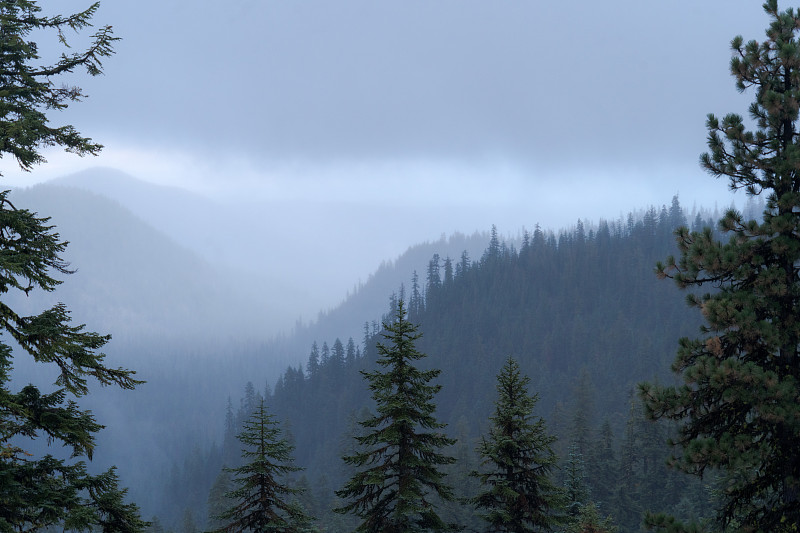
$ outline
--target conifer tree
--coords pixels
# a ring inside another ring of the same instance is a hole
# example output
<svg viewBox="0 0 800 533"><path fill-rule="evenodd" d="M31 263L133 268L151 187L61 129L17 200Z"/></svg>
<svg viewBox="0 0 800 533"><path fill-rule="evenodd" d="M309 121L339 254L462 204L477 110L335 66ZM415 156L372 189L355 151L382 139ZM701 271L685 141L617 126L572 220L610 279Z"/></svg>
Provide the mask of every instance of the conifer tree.
<svg viewBox="0 0 800 533"><path fill-rule="evenodd" d="M231 502L226 496L231 490L231 477L229 472L224 469L217 475L209 491L207 502L207 513L208 517L207 524L210 529L215 530L223 526L223 522L216 518L226 511Z"/></svg>
<svg viewBox="0 0 800 533"><path fill-rule="evenodd" d="M312 344L311 352L310 352L306 368L309 378L314 379L318 377L317 373L318 373L320 366L320 360L319 349L315 340Z"/></svg>
<svg viewBox="0 0 800 533"><path fill-rule="evenodd" d="M239 468L224 469L234 475L230 482L235 488L224 495L234 505L214 518L226 524L216 531L228 533L249 531L290 533L310 531L311 520L297 502L288 500L300 491L290 487L283 478L287 474L301 469L291 464L293 447L286 439L281 437L281 430L277 421L268 413L262 398L251 417L244 424L244 430L236 437L243 444L242 457L250 461Z"/></svg>
<svg viewBox="0 0 800 533"><path fill-rule="evenodd" d="M509 358L497 378L498 397L489 435L483 439L477 450L482 458L483 471L473 473L481 482L484 491L472 498L472 502L478 510L481 517L490 524L491 531L524 532L549 531L563 523L563 496L550 479L551 472L556 466L557 458L550 447L556 438L547 434L544 421L532 413L539 396L530 396L527 390L529 378L522 375L515 359Z"/></svg>
<svg viewBox="0 0 800 533"><path fill-rule="evenodd" d="M404 302L401 298L397 303L393 320L384 322L382 335L386 343L378 343L379 363L382 369L362 373L367 380L377 407L377 414L359 423L366 433L355 438L362 451L344 457L344 462L356 468L357 472L336 495L350 502L334 511L342 514L351 513L363 520L355 531L367 533L409 533L413 531L446 531L454 528L441 519L436 508L436 499L452 500L452 489L445 484L442 466L453 463L454 459L440 451L456 442L439 431L445 426L434 418L435 405L432 399L442 386L429 384L439 375L440 370L421 370L414 365L425 356L414 345L421 335L417 333L417 327L408 321Z"/></svg>
<svg viewBox="0 0 800 533"><path fill-rule="evenodd" d="M614 492L617 485L618 465L614 449L614 437L610 422L605 419L596 437L597 443L594 448L588 472L589 483L592 498L600 509L607 510L613 502Z"/></svg>
<svg viewBox="0 0 800 533"><path fill-rule="evenodd" d="M7 300L0 302L0 332L7 337L0 344L0 531L31 531L57 527L65 530L142 531L147 524L140 519L137 506L124 502L125 490L119 488L115 468L97 475L90 475L82 458L92 459L96 434L102 427L89 411L80 409L74 399L88 394L89 380L130 389L141 382L134 380L132 371L105 366L103 354L98 352L111 337L84 330L84 325L72 325L69 309L60 303L34 316L23 316L9 307ZM102 146L79 134L72 125L52 126L47 113L63 109L85 97L79 87L55 83L62 76L84 68L89 75L101 74L102 60L112 54L113 36L110 25L100 28L91 38L87 47L76 52L67 45L69 33L88 29L99 3L72 15L43 16L37 2L30 0L0 1L0 158L10 154L25 172L45 161L39 150L44 146L58 146L78 155L97 154ZM11 204L7 190L0 193L0 296L13 291L54 290L62 282L52 277L72 273L62 256L67 246L46 218ZM31 383L15 393L10 388L13 357L28 354L36 363L52 363L59 371L53 392L44 392ZM69 462L46 455L38 459L26 449L28 440L40 436L70 449L72 456ZM49 32L55 33L66 50L55 63L43 66L37 43L30 36L41 37ZM12 354L11 341L20 349Z"/></svg>
<svg viewBox="0 0 800 533"><path fill-rule="evenodd" d="M573 442L569 448L568 458L565 470L565 474L564 487L567 504L567 511L570 517L574 519L578 517L583 507L589 503L590 494L585 479L585 466L582 454L578 444Z"/></svg>
<svg viewBox="0 0 800 533"><path fill-rule="evenodd" d="M714 291L690 293L687 302L700 310L706 322L701 339L682 339L673 368L684 377L685 385L663 387L645 384L640 389L650 417L676 420L680 423L675 443L684 451L672 460L679 468L699 476L719 468L724 476L718 518L722 526L764 531L794 531L800 522L800 319L800 148L797 113L800 108L800 12L793 9L779 12L777 0L768 0L763 6L771 20L764 42L746 42L738 35L732 42L731 72L740 91L753 89L755 98L748 111L755 129L750 130L741 116L731 113L721 120L710 114L707 119L709 152L701 156L701 164L711 175L728 178L731 190L744 189L750 195L768 196L762 221L746 221L736 210L727 211L718 226L731 236L727 243L716 242L710 229L691 233L684 227L676 232L681 258L676 262L672 257L656 268L660 276L673 278L681 288L710 286Z"/></svg>
<svg viewBox="0 0 800 533"><path fill-rule="evenodd" d="M611 517L601 518L597 506L592 502L582 507L576 520L567 527L564 533L616 533L618 529L613 523Z"/></svg>

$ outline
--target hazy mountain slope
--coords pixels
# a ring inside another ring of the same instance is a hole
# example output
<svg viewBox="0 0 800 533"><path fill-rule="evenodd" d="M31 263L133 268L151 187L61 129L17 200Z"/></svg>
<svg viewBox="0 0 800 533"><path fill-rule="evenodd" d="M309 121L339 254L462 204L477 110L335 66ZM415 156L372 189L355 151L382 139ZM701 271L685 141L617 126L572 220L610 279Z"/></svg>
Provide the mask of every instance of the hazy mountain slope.
<svg viewBox="0 0 800 533"><path fill-rule="evenodd" d="M237 393L248 380L255 380L259 388L273 383L287 365L304 362L313 339L352 335L360 342L363 322L380 319L390 293L409 280L414 269L422 273L432 253L457 256L464 250L483 249L486 238L458 236L412 247L406 254L387 262L338 307L320 315L315 323L296 328L296 333L271 340L271 328L265 327L275 303L265 294L218 265L214 265L109 198L74 187L46 184L12 192L14 204L48 216L69 245L66 257L77 271L52 294L33 293L29 298L18 298L11 304L31 312L60 300L68 304L76 321L95 331L114 335L106 350L110 363L134 369L146 383L131 393L97 387L80 403L93 410L101 423L106 424L94 462L98 466L118 464L125 484L134 486L132 495L146 507L153 505L152 480L156 472L165 472L197 446L204 446L220 437L226 398ZM37 381L49 388L54 376L45 369L18 361L16 382Z"/></svg>
<svg viewBox="0 0 800 533"><path fill-rule="evenodd" d="M124 484L142 487L164 472L190 447L216 438L222 428L215 423L224 413L225 398L239 388L250 372L272 377L287 364L272 353L264 354L257 349L269 335L262 325L270 321L265 301L243 281L210 264L194 252L178 244L111 199L75 188L47 184L13 191L10 197L17 208L24 208L49 217L61 236L70 243L64 256L75 270L54 293L32 292L30 296L10 294L4 296L6 302L23 314L32 314L57 301L66 303L76 324L86 323L88 330L112 334L112 341L104 348L109 366L132 368L145 383L132 392L94 386L90 394L79 403L93 411L98 421L108 427L99 436L99 446L91 468L118 464ZM14 361L13 385L35 382L45 390L55 390L53 368L35 364L22 354ZM147 506L152 495L146 489L133 494Z"/></svg>
<svg viewBox="0 0 800 533"><path fill-rule="evenodd" d="M251 334L258 331L258 324L267 322L266 306L227 273L213 266L186 247L178 244L113 201L78 189L45 184L12 192L11 198L17 207L29 209L49 217L62 237L70 243L65 256L76 271L52 294L34 293L17 304L32 308L62 300L72 309L77 320L88 322L96 329L109 332L121 338L193 338Z"/></svg>
<svg viewBox="0 0 800 533"><path fill-rule="evenodd" d="M319 310L331 310L345 300L348 291L366 282L387 261L400 257L411 244L438 240L439 236L456 231L487 231L489 227L461 226L457 221L470 218L464 209L451 206L434 207L414 201L415 191L409 189L407 197L361 201L345 198L318 198L310 191L307 196L300 190L296 196L273 196L265 189L246 197L238 190L223 191L208 197L177 188L154 185L112 169L97 168L58 179L52 183L67 184L100 194L115 200L174 240L194 251L211 263L224 268L256 294L261 294L273 311L271 321L264 326L269 333L287 333L300 317L305 324L317 319ZM391 282L391 290L408 281L413 268L424 268L426 259ZM377 315L385 302L383 294L379 309L374 307L363 319ZM454 243L454 259L464 249ZM480 253L477 248L466 246L470 252ZM505 232L520 228L500 228Z"/></svg>
<svg viewBox="0 0 800 533"><path fill-rule="evenodd" d="M399 291L402 285L409 291L414 272L424 281L427 264L436 253L443 259L449 256L454 261L465 252L471 257L478 257L485 248L489 238L489 231L481 233L477 232L471 235L457 234L441 238L437 241L415 244L397 258L383 262L379 267L366 281L354 287L341 304L326 311L321 311L313 322L298 324L290 335L280 337L273 342L276 347L303 358L298 362L304 362L311 343L316 340L320 342L327 341L330 345L338 337L344 342L351 337L357 342L362 342L364 335L364 324L379 321L387 306L391 295Z"/></svg>
<svg viewBox="0 0 800 533"><path fill-rule="evenodd" d="M51 181L55 185L66 185L99 194L120 204L132 213L187 249L191 250L206 262L225 272L225 277L236 282L231 285L263 301L262 311L268 311L257 332L263 337L287 330L305 308L309 297L308 290L299 279L280 276L285 257L291 255L291 235L285 235L276 210L248 209L218 201L183 189L153 184L132 177L120 171L106 168L96 168ZM278 242L277 233L286 242Z"/></svg>

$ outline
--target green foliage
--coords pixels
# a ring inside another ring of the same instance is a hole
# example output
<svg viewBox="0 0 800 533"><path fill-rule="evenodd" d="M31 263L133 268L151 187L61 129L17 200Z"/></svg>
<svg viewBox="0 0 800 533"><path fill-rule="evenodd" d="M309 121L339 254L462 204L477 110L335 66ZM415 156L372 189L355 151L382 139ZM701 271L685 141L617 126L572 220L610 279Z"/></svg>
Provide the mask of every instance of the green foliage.
<svg viewBox="0 0 800 533"><path fill-rule="evenodd" d="M593 502L586 505L582 506L576 520L567 527L564 533L615 533L619 530L614 524L610 517L601 518L597 507Z"/></svg>
<svg viewBox="0 0 800 533"><path fill-rule="evenodd" d="M442 467L455 461L439 450L456 442L438 431L445 426L435 419L433 398L441 386L428 383L439 375L440 370L420 370L414 364L426 356L414 347L420 335L416 333L417 327L407 320L403 299L397 303L393 321L384 323L383 337L388 344L378 344L379 364L385 371L363 372L377 406L377 414L359 423L368 431L354 438L363 450L344 457L345 463L356 468L357 472L336 495L350 502L335 511L354 514L363 520L356 531L375 533L402 533L421 530L446 531L453 528L441 519L436 509L436 497L446 500L452 499L452 491L444 482Z"/></svg>
<svg viewBox="0 0 800 533"><path fill-rule="evenodd" d="M111 337L85 331L82 325L73 327L68 309L61 303L34 316L22 316L0 301L0 331L8 336L0 346L0 531L28 531L57 526L65 530L140 531L147 525L139 518L137 506L124 503L125 490L119 489L115 468L98 475L90 475L83 460L72 464L48 455L36 460L25 448L26 440L45 435L49 443L59 443L71 450L72 458L92 458L96 433L102 428L89 411L81 410L73 399L88 393L88 379L129 390L139 383L131 371L106 367L101 349ZM44 160L38 151L40 147L56 145L78 154L96 154L102 147L79 135L72 126L50 127L44 111L62 109L83 96L79 87L55 86L53 78L83 66L90 75L100 74L100 59L111 54L112 37L110 26L96 32L89 47L81 52L65 54L52 66L40 66L37 43L25 39L31 34L53 30L66 47L66 30L79 31L89 26L98 4L71 16L41 16L37 2L20 0L0 2L0 157L10 153L25 171ZM26 294L35 289L53 291L60 282L52 275L71 273L61 256L67 246L46 219L11 204L7 192L0 192L0 295L19 290ZM51 363L59 369L55 391L46 394L33 384L11 392L12 346L6 342L14 342L37 363Z"/></svg>
<svg viewBox="0 0 800 533"><path fill-rule="evenodd" d="M585 478L585 465L582 454L577 444L574 443L570 445L568 458L565 470L565 478L564 487L566 499L566 508L569 515L574 519L580 514L582 510L590 501L590 495Z"/></svg>
<svg viewBox="0 0 800 533"><path fill-rule="evenodd" d="M478 448L482 461L482 469L472 474L480 480L483 491L472 499L482 518L489 523L492 531L522 532L549 531L564 523L563 506L563 496L553 483L550 476L557 463L557 458L550 447L556 438L547 434L544 421L532 413L539 397L529 395L527 388L530 378L522 376L517 362L510 357L497 377L497 387L498 397L495 403L495 414L491 417L492 425L488 437L484 437Z"/></svg>
<svg viewBox="0 0 800 533"><path fill-rule="evenodd" d="M685 312L684 296L651 276L652 263L674 250L673 228L685 219L676 198L672 208L649 209L644 218L630 217L586 228L584 241L579 244L575 233L564 232L559 236L537 228L518 251L497 241L495 258L471 263L465 255L455 268L453 280L418 303L420 330L428 332L416 342L417 349L432 356L422 360L424 367L447 368L436 379L443 387L436 395L436 417L457 429L460 444L447 452L459 460L446 469L456 497L474 497L476 478L463 478L479 461L472 451L481 434L486 434L496 398L496 376L511 353L540 397L537 408L558 440L552 447L563 463L569 440L585 434L586 483L603 515L613 515L623 531L637 531L646 509L668 509L684 517L708 516L704 488L698 480L675 472L667 479L664 458L670 449L661 437L656 447L648 445L661 430L654 424L641 420L641 404L623 462L621 443L630 406L630 389L638 382L656 375L669 378L669 355L677 337L696 331L701 319ZM327 499L321 479L333 486L341 486L353 473L337 466L336 458L355 453L341 445L342 438L354 443L347 418L371 405L367 388L359 372L377 369L377 327L366 324L362 356L340 373L328 362L312 376L291 368L280 378L269 401L275 415L291 422L297 445L297 462L307 467L309 481L322 505ZM439 507L441 517L476 531L484 525L472 510L449 503ZM318 512L319 522L332 531L351 531L356 527L333 523L330 517ZM576 387L584 367L591 368L592 389ZM597 438L598 425L607 418L610 426ZM579 411L584 413L580 431L576 431ZM706 221L706 213L690 218ZM631 474L622 475L623 465Z"/></svg>
<svg viewBox="0 0 800 533"><path fill-rule="evenodd" d="M294 448L286 439L281 437L281 429L273 416L267 413L263 400L261 400L253 415L244 425L244 430L236 437L243 444L242 457L249 462L237 468L225 469L234 476L230 483L236 488L224 494L234 505L214 518L226 524L216 531L229 533L251 531L263 532L270 531L288 533L310 531L311 520L297 503L289 499L300 491L290 487L283 478L288 474L301 469L291 464L291 453Z"/></svg>
<svg viewBox="0 0 800 533"><path fill-rule="evenodd" d="M112 46L115 39L110 26L101 27L93 36L89 47L74 53L67 46L67 31L79 32L91 26L91 20L100 5L95 3L85 10L68 16L43 16L35 0L17 0L0 2L0 125L0 156L10 153L24 170L31 170L32 166L46 161L39 152L40 146L62 146L68 151L81 155L98 153L103 147L80 135L71 125L51 127L45 111L65 109L72 102L82 100L85 96L79 87L52 83L54 77L70 73L82 66L90 76L101 73L103 59L113 53ZM56 63L46 66L40 65L37 43L26 40L30 34L48 30L56 32L59 40L70 53L63 53Z"/></svg>
<svg viewBox="0 0 800 533"><path fill-rule="evenodd" d="M800 105L800 46L796 37L800 27L800 13L794 10L778 11L777 0L770 0L763 5L771 20L764 43L734 38L731 70L739 90L754 89L756 97L748 110L756 129L749 131L740 115L730 114L720 120L712 114L708 118L708 151L700 161L709 174L728 177L730 189L745 189L750 196L765 193L768 197L762 221L747 221L734 210L727 212L719 224L721 230L731 235L727 243L718 242L710 230L689 232L685 227L676 232L681 255L677 262L671 257L656 269L660 276L673 278L680 287L712 286L715 291L687 297L690 305L700 310L706 322L701 339L682 339L673 369L682 375L685 385L672 387L641 385L641 393L650 417L676 420L681 424L675 442L684 452L672 460L680 469L701 476L720 470L722 481L718 519L723 527L762 531L794 531L800 521L800 321L797 315L800 303L800 166L797 122Z"/></svg>
<svg viewBox="0 0 800 533"><path fill-rule="evenodd" d="M704 527L696 523L685 524L674 517L663 513L653 514L649 513L645 515L644 523L648 530L652 531L668 533L703 533L707 531Z"/></svg>

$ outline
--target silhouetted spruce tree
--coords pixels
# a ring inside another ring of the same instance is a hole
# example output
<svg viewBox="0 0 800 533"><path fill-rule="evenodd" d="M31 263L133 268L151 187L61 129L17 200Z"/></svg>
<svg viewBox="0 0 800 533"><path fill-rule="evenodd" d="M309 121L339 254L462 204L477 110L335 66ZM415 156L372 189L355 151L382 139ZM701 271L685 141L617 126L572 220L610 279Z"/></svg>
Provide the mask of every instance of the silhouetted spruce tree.
<svg viewBox="0 0 800 533"><path fill-rule="evenodd" d="M100 350L111 337L85 331L83 326L71 325L70 313L61 302L35 316L23 316L9 307L5 297L0 303L0 331L6 338L0 345L0 531L33 531L55 527L68 530L141 531L145 526L135 505L124 503L125 491L118 488L118 479L114 468L98 475L89 475L84 461L64 461L48 455L37 459L26 449L28 440L40 435L71 450L72 458L92 458L96 434L102 427L88 410L81 410L73 399L88 394L88 379L130 390L138 383L130 370L107 368ZM55 83L61 76L83 68L92 76L101 73L101 61L112 54L113 38L110 25L97 30L83 49L72 51L66 43L70 32L88 29L99 6L96 2L79 14L44 16L35 0L0 1L0 157L10 155L25 172L45 161L39 150L44 146L59 146L72 153L97 155L102 146L79 134L72 125L51 126L47 113L65 108L84 97L81 88ZM61 256L67 247L47 219L13 205L6 192L0 192L0 296L13 291L29 292L38 289L52 292L61 282L51 276L72 273ZM44 392L31 384L14 393L10 388L13 357L27 354L39 363L51 363L59 369L54 392ZM44 65L32 36L39 38L50 32L56 34L65 51L54 64ZM8 342L15 342L20 349L14 355Z"/></svg>
<svg viewBox="0 0 800 533"><path fill-rule="evenodd" d="M731 113L721 120L710 114L707 120L709 153L702 155L701 164L711 175L728 177L731 189L745 189L749 195L768 194L767 206L761 222L747 221L735 210L728 211L719 223L720 229L732 235L726 245L715 240L710 229L690 233L685 227L676 232L681 258L657 266L659 276L673 278L681 288L711 286L715 291L688 298L689 304L700 309L706 322L701 339L682 339L673 370L682 374L686 385L661 387L644 383L640 391L651 417L680 421L676 443L684 452L673 460L683 470L701 476L710 469L720 469L724 475L718 518L723 526L762 531L796 531L800 520L800 217L800 143L797 120L800 107L800 12L790 9L780 12L776 0L768 0L763 7L771 19L765 41L744 43L739 35L733 40L731 70L740 91L755 89L755 99L748 110L756 130L748 130L742 117ZM650 521L665 524L663 515Z"/></svg>
<svg viewBox="0 0 800 533"><path fill-rule="evenodd" d="M359 355L357 348L353 339L350 337L347 343L346 350L345 363L348 368L352 367L358 359Z"/></svg>
<svg viewBox="0 0 800 533"><path fill-rule="evenodd" d="M244 430L236 437L243 444L242 457L250 461L238 468L224 469L234 475L230 482L235 488L224 495L234 505L214 518L225 524L216 531L223 532L277 532L288 533L310 531L311 519L297 503L289 500L300 491L290 487L283 478L287 474L301 469L291 464L293 447L282 435L279 425L267 411L262 398L251 417L244 424Z"/></svg>
<svg viewBox="0 0 800 533"><path fill-rule="evenodd" d="M484 490L471 500L482 518L490 524L491 531L504 531L518 533L540 531L550 531L564 523L563 494L551 481L550 476L557 463L557 458L550 447L556 438L548 434L543 420L532 413L539 396L531 396L526 389L530 378L521 375L519 365L510 357L497 377L498 396L489 435L483 439L477 450L482 458L482 470L472 474L479 479Z"/></svg>
<svg viewBox="0 0 800 533"><path fill-rule="evenodd" d="M445 426L434 418L435 405L432 398L442 388L429 382L439 375L440 370L421 370L414 365L426 355L416 350L415 343L420 337L416 326L408 321L404 302L401 298L396 304L393 320L384 322L382 335L386 343L378 343L378 364L383 368L372 372L362 371L376 403L377 414L361 422L366 434L354 437L362 451L343 457L345 462L358 470L341 490L336 491L337 496L350 502L334 511L342 514L351 513L364 520L355 531L374 533L408 533L418 531L447 531L454 528L440 518L436 508L436 499L452 500L451 488L445 484L442 466L453 463L454 459L442 453L441 449L456 442L438 431Z"/></svg>
<svg viewBox="0 0 800 533"><path fill-rule="evenodd" d="M319 350L316 341L314 341L309 356L306 368L308 377L311 379L317 379L320 366L320 359Z"/></svg>

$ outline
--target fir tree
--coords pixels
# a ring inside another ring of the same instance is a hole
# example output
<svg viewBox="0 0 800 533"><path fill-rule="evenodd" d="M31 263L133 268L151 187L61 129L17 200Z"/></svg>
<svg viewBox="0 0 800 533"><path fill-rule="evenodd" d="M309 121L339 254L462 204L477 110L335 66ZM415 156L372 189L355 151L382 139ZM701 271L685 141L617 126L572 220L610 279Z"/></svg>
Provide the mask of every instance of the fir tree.
<svg viewBox="0 0 800 533"><path fill-rule="evenodd" d="M438 253L435 253L429 262L427 272L427 293L429 296L432 292L441 287L442 283L440 271L440 257Z"/></svg>
<svg viewBox="0 0 800 533"><path fill-rule="evenodd" d="M589 503L582 507L575 521L567 527L565 533L615 533L619 530L614 524L610 517L601 518L597 506L593 503Z"/></svg>
<svg viewBox="0 0 800 533"><path fill-rule="evenodd" d="M251 531L292 533L310 530L311 521L297 502L288 500L300 491L287 485L283 478L287 474L301 469L291 464L293 447L286 439L281 437L281 430L272 415L268 414L262 399L252 415L244 424L244 430L236 437L245 447L242 451L242 458L250 461L238 468L224 469L235 476L230 482L235 488L225 495L227 499L234 502L232 507L213 518L226 524L216 531L227 533Z"/></svg>
<svg viewBox="0 0 800 533"><path fill-rule="evenodd" d="M345 362L347 367L349 368L353 366L358 358L357 348L353 339L350 337L347 342L346 351Z"/></svg>
<svg viewBox="0 0 800 533"><path fill-rule="evenodd" d="M607 510L613 503L614 491L617 485L618 465L614 450L614 437L610 422L606 419L602 425L597 436L597 444L593 449L588 475L592 497L598 507L603 510Z"/></svg>
<svg viewBox="0 0 800 533"><path fill-rule="evenodd" d="M61 303L34 316L21 316L4 302L0 302L0 330L8 340L0 343L0 531L31 531L56 527L67 530L141 531L148 525L140 519L137 506L124 502L125 491L119 488L115 469L91 476L82 460L73 463L46 455L38 460L26 448L27 439L43 436L70 449L72 458L92 458L96 434L102 427L89 411L80 409L74 399L88 393L89 379L131 390L137 383L131 371L106 367L101 349L111 337L84 330L84 325L72 326L69 310ZM68 31L80 32L88 27L99 6L96 2L84 11L70 15L43 16L35 0L0 1L0 156L11 155L26 172L45 160L39 151L42 146L60 146L78 155L97 154L102 146L79 134L72 125L52 126L46 112L63 109L85 97L79 87L55 84L58 77L83 67L91 76L101 73L102 59L111 55L114 38L109 26L98 29L85 49L73 52L67 44ZM0 295L13 291L54 290L61 282L52 276L72 273L62 256L67 246L45 218L11 204L7 191L0 193ZM10 388L13 353L8 338L38 363L52 363L60 369L53 392L42 392L37 386L29 385L14 393ZM28 40L33 33L39 37L48 32L56 33L66 51L54 65L42 65L36 42Z"/></svg>
<svg viewBox="0 0 800 533"><path fill-rule="evenodd" d="M756 129L748 130L741 115L729 114L721 120L710 114L707 123L709 152L701 157L702 166L715 177L726 176L732 189L745 189L749 195L766 194L767 202L762 221L747 221L735 210L728 211L719 223L720 229L732 235L726 244L716 241L710 229L691 233L684 227L676 232L681 255L679 262L671 258L657 268L659 275L673 278L681 288L711 285L714 291L688 297L689 304L699 309L707 323L702 339L682 339L673 369L684 377L683 387L640 386L650 417L677 420L681 424L675 442L683 451L673 462L683 470L700 476L719 468L724 475L718 518L722 525L762 531L795 531L800 521L800 325L800 171L800 144L797 125L800 102L800 12L790 9L780 12L776 0L769 0L763 5L771 20L764 42L733 40L731 70L740 91L755 89L755 99L748 110Z"/></svg>
<svg viewBox="0 0 800 533"><path fill-rule="evenodd" d="M384 323L383 337L387 343L378 343L379 364L384 370L362 373L367 380L377 407L377 414L361 422L366 434L354 437L362 451L343 457L345 463L356 468L357 472L336 495L350 502L334 511L354 514L363 520L356 531L374 533L409 533L413 531L446 531L452 529L437 513L436 498L452 500L452 490L445 484L442 466L453 463L454 459L441 453L441 449L456 442L438 431L445 426L434 418L435 405L432 398L442 388L429 382L439 375L440 370L420 370L414 364L426 355L416 350L415 343L420 337L416 326L407 321L405 305L402 299L397 302L393 321Z"/></svg>
<svg viewBox="0 0 800 533"><path fill-rule="evenodd" d="M576 519L580 514L583 507L589 503L589 490L586 484L585 475L585 466L582 454L578 444L573 442L570 446L565 472L565 477L564 486L567 503L567 511L570 517Z"/></svg>
<svg viewBox="0 0 800 533"><path fill-rule="evenodd" d="M563 523L563 496L549 478L558 461L551 447L556 438L548 435L543 420L532 415L538 396L530 396L527 390L529 378L521 375L518 364L510 357L497 377L498 397L489 435L483 439L477 450L482 458L483 471L472 474L480 479L484 491L471 499L482 518L490 524L492 531L522 532L549 531Z"/></svg>
<svg viewBox="0 0 800 533"><path fill-rule="evenodd" d="M223 469L218 475L209 491L207 502L207 507L208 519L207 523L209 528L213 530L219 529L225 523L216 518L226 511L230 505L230 501L226 496L231 490L231 478L230 474L227 470Z"/></svg>
<svg viewBox="0 0 800 533"><path fill-rule="evenodd" d="M92 76L102 73L102 60L113 54L114 37L110 26L103 27L93 35L90 45L82 51L63 54L57 63L43 67L39 62L38 46L35 42L26 40L30 34L43 30L56 32L60 41L69 49L65 34L70 30L78 32L92 26L91 21L100 4L95 2L86 10L70 15L43 16L37 2L32 0L3 1L0 5L0 85L3 89L0 99L0 158L4 154L11 154L23 170L30 171L34 165L46 162L39 150L41 146L63 146L67 151L81 155L97 155L103 147L80 135L72 125L52 127L45 111L65 109L73 102L82 100L85 96L79 87L55 84L52 78L70 73L81 66Z"/></svg>
<svg viewBox="0 0 800 533"><path fill-rule="evenodd" d="M311 352L310 352L306 368L309 378L314 379L318 377L317 373L318 373L320 366L320 360L319 349L315 340L312 344Z"/></svg>

